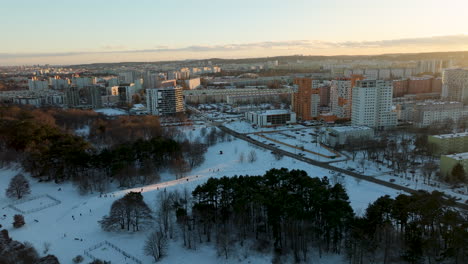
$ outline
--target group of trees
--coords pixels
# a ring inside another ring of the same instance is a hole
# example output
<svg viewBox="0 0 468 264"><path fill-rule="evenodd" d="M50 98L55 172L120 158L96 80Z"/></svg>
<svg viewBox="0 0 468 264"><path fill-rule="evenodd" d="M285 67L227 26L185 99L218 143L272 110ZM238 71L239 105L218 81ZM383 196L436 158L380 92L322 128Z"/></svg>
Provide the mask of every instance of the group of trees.
<svg viewBox="0 0 468 264"><path fill-rule="evenodd" d="M364 216L355 218L351 224L349 236L346 241L350 263L392 263L396 262L419 263L466 263L468 259L468 219L466 215L452 208L454 201L448 200L439 192L428 193L421 191L411 195L400 195L393 199L388 196L384 196L378 199L368 207Z"/></svg>
<svg viewBox="0 0 468 264"><path fill-rule="evenodd" d="M132 232L138 231L148 225L152 219L152 213L148 205L144 202L142 194L139 192L129 192L122 198L117 200L112 204L109 215L105 216L100 222L102 228L107 231L116 231L121 230L134 231Z"/></svg>
<svg viewBox="0 0 468 264"><path fill-rule="evenodd" d="M272 247L278 255L291 253L296 261L308 261L309 253L312 245L317 245L320 251L326 251L341 252L344 235L342 231L352 219L353 215L346 192L340 184L330 185L328 179L310 178L305 171L294 170L290 171L283 169L271 169L263 176L244 176L228 178L210 179L204 184L196 188L193 192L193 205L191 219L186 224L192 226L187 230L194 230L199 242L215 240L220 255L229 257L232 245L239 241L241 247L247 240L254 239L260 250Z"/></svg>
<svg viewBox="0 0 468 264"><path fill-rule="evenodd" d="M155 229L148 238L144 252L158 259L164 255L168 239L175 237L175 227L178 226L179 234L185 247L195 249L202 243L214 243L220 256L230 259L237 246L252 246L256 250L266 253L273 251L277 262L284 261L283 256L292 256L297 263L311 261L311 251L315 250L320 256L325 252L346 255L350 263L466 263L468 259L468 216L452 207L456 201L447 198L440 192L427 193L422 191L409 195L400 194L395 199L385 195L370 204L363 215L356 215L350 206L346 190L338 183L332 186L328 179L311 178L302 170L272 169L263 176L248 176L212 178L195 189L191 195L186 191L182 194L178 192L167 193L161 191L154 221Z"/></svg>
<svg viewBox="0 0 468 264"><path fill-rule="evenodd" d="M10 237L8 231L4 229L0 231L0 263L5 264L28 264L32 263L39 264L59 264L58 259L53 255L48 255L44 257L40 257L39 253L37 251L30 243L26 242L22 243L14 240Z"/></svg>
<svg viewBox="0 0 468 264"><path fill-rule="evenodd" d="M204 139L175 141L172 129L164 130L160 128L159 121L149 117L142 117L138 119L131 117L124 117L106 120L85 113L84 118L80 119L81 112L71 113L56 110L53 115L45 110L20 109L16 107L2 106L0 110L0 160L7 162L20 162L25 170L30 173L32 177L47 181L53 180L57 182L68 180L74 181L83 192L92 191L104 192L110 182L116 180L120 186L131 186L137 184L148 184L158 180L160 169L171 169L181 175L202 163L208 146L217 142L219 134L216 129L209 132ZM90 134L87 140L70 132L71 127L76 128L76 123L82 124L86 122L90 124ZM63 116L67 117L71 116L75 123L68 123Z"/></svg>

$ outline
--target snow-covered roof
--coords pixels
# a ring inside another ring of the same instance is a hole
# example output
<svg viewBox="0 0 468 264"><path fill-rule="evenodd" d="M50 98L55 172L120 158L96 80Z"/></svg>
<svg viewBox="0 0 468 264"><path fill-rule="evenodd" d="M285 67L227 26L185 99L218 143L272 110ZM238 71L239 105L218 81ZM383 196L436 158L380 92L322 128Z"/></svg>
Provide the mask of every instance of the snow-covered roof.
<svg viewBox="0 0 468 264"><path fill-rule="evenodd" d="M463 160L468 159L468 152L464 152L466 153L460 153L448 155L445 156L447 157L458 160Z"/></svg>
<svg viewBox="0 0 468 264"><path fill-rule="evenodd" d="M333 127L329 129L331 130L335 130L337 132L347 132L351 131L366 130L373 130L372 128L365 126L336 126L338 127Z"/></svg>
<svg viewBox="0 0 468 264"><path fill-rule="evenodd" d="M435 138L443 139L452 138L462 137L466 137L468 136L468 132L464 132L462 133L445 134L439 135L434 135Z"/></svg>

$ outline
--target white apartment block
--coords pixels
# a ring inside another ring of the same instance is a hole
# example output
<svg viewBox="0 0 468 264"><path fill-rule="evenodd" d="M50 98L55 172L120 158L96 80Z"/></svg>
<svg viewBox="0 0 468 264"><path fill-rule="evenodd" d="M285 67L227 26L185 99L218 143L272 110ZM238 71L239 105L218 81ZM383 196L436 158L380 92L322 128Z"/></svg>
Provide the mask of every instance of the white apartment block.
<svg viewBox="0 0 468 264"><path fill-rule="evenodd" d="M72 84L78 87L79 88L83 88L87 86L95 84L95 78L89 77L73 77L72 80Z"/></svg>
<svg viewBox="0 0 468 264"><path fill-rule="evenodd" d="M321 134L320 139L321 142L329 146L334 147L338 145L345 145L348 140L366 139L370 139L374 138L374 129L364 126L342 126L340 127L333 127L325 128Z"/></svg>
<svg viewBox="0 0 468 264"><path fill-rule="evenodd" d="M200 78L193 78L191 79L185 80L186 87L190 90L195 89L199 87L200 87L201 83Z"/></svg>
<svg viewBox="0 0 468 264"><path fill-rule="evenodd" d="M363 81L358 81L356 87L353 88L352 94L352 113L351 120L353 126L366 126L381 129L396 126L397 122L397 113L392 111L392 97L393 89L391 81L375 80L361 80Z"/></svg>
<svg viewBox="0 0 468 264"><path fill-rule="evenodd" d="M442 98L447 100L463 102L464 104L468 104L468 69L456 68L458 69L444 69L442 76Z"/></svg>
<svg viewBox="0 0 468 264"><path fill-rule="evenodd" d="M146 95L147 109L149 114L154 115L162 115L173 114L185 111L183 99L183 87L170 87L168 88L155 88L146 90Z"/></svg>
<svg viewBox="0 0 468 264"><path fill-rule="evenodd" d="M260 127L268 127L277 126L296 123L296 114L290 111L281 109L277 109L273 110L259 111L251 112L247 112L244 114L246 119L252 123Z"/></svg>
<svg viewBox="0 0 468 264"><path fill-rule="evenodd" d="M339 118L351 118L351 80L332 80L330 90L330 100L331 112Z"/></svg>
<svg viewBox="0 0 468 264"><path fill-rule="evenodd" d="M33 78L28 80L28 87L30 91L41 90L43 90L48 89L49 85L48 81L44 81L35 79Z"/></svg>
<svg viewBox="0 0 468 264"><path fill-rule="evenodd" d="M53 78L51 78L53 77L49 78L49 83L52 87L54 89L59 90L63 90L67 88L68 88L69 84L69 80L67 79L61 79L57 77Z"/></svg>

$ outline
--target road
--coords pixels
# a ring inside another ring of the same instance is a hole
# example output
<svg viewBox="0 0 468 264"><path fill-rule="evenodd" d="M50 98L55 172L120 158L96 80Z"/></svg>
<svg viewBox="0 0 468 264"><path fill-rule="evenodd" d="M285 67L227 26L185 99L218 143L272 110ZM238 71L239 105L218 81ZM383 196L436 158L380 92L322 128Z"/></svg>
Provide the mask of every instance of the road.
<svg viewBox="0 0 468 264"><path fill-rule="evenodd" d="M409 193L417 193L417 190L379 179L361 174L338 167L330 165L329 163L321 162L286 151L277 148L253 139L247 135L239 133L228 128L221 124L218 124L217 127L224 132L232 135L237 138L241 139L258 146L281 154L310 164L319 167L344 174L363 180L370 182L388 187L396 190L403 191ZM468 210L468 204L457 202L455 206L461 209Z"/></svg>

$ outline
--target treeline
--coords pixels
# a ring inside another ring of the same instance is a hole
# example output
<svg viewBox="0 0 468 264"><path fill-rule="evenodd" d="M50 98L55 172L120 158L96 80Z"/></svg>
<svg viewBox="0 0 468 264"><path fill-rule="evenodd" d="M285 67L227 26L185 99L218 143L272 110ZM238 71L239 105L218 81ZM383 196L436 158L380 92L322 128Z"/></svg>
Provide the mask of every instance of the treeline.
<svg viewBox="0 0 468 264"><path fill-rule="evenodd" d="M149 245L164 249L168 244L164 240L180 236L184 246L190 249L197 249L201 243L214 243L220 256L230 258L236 255L236 250L239 246L253 249L267 254L273 250L275 254L274 262L279 263L289 262L289 256L296 262L312 262L312 252L342 254L353 264L375 263L468 263L468 219L466 214L453 209L454 201L448 200L439 192L428 193L423 191L409 195L400 194L395 199L385 195L369 205L363 216L356 216L350 205L347 193L341 184L330 185L328 178L310 178L305 171L282 169L271 169L263 176L245 176L225 177L217 179L212 178L195 189L192 194L186 193L160 191L154 216L155 236L159 237L159 243ZM175 232L177 225L179 231Z"/></svg>
<svg viewBox="0 0 468 264"><path fill-rule="evenodd" d="M26 242L22 243L11 238L7 230L4 229L0 231L0 263L5 264L27 264L31 263L42 264L59 264L58 259L53 255L47 255L49 250L47 247L42 253L47 256L41 258L37 251L30 243Z"/></svg>
<svg viewBox="0 0 468 264"><path fill-rule="evenodd" d="M190 141L186 139L180 143L168 137L173 135L163 135L153 127L142 125L148 121L126 121L122 123L141 124L134 131L147 131L147 133L135 134L126 134L136 125L125 125L121 133L115 133L126 136L125 141L121 138L111 144L98 147L79 136L74 135L42 115L34 114L32 110L13 107L2 107L0 111L0 159L1 163L19 162L31 176L42 180L59 182L70 180L76 183L82 192L93 191L104 192L109 183L115 180L119 186L132 186L136 184L147 184L159 180L159 172L163 169L172 169L179 177L202 163L209 143L217 142L209 140L217 135L216 131L208 133L206 143L200 140ZM110 136L114 137L111 132Z"/></svg>

